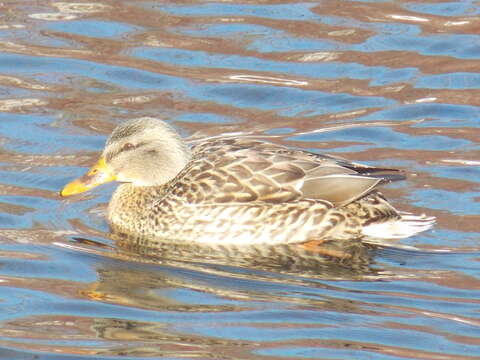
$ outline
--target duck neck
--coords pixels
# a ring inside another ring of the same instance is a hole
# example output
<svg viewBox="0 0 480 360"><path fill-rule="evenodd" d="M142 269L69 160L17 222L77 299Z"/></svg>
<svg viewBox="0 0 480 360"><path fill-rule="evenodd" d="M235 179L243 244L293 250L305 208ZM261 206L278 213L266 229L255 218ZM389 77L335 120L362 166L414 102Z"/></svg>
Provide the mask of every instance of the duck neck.
<svg viewBox="0 0 480 360"><path fill-rule="evenodd" d="M136 227L140 226L146 214L149 214L153 205L163 198L165 192L166 186L137 186L131 183L124 183L119 186L113 194L108 206L107 219L111 226L115 228L120 226L121 230L129 232L133 231L137 231Z"/></svg>

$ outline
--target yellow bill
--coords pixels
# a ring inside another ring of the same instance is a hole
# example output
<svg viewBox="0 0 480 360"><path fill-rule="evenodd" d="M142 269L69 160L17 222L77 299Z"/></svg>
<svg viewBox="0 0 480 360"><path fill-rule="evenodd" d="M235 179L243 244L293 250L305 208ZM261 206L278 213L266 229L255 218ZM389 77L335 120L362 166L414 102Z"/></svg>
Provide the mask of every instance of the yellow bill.
<svg viewBox="0 0 480 360"><path fill-rule="evenodd" d="M61 191L60 194L62 196L68 196L84 192L89 190L97 186L111 181L116 180L116 178L109 170L106 164L103 156L99 160L86 174L79 178L74 180L66 185Z"/></svg>

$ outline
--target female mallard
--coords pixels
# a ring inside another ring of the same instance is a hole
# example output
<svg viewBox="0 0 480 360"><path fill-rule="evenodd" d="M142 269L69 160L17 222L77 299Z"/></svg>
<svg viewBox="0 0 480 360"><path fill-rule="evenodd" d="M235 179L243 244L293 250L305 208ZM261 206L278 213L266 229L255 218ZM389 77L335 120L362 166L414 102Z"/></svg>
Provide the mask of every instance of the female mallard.
<svg viewBox="0 0 480 360"><path fill-rule="evenodd" d="M172 127L160 120L152 118L141 118L126 122L115 129L108 139L100 160L86 175L66 185L60 195L66 196L82 192L101 184L114 180L122 182L113 195L108 208L108 220L114 229L128 233L177 241L196 242L206 244L307 244L314 241L356 239L369 237L390 239L406 237L431 228L434 218L398 213L376 189L380 185L405 178L396 170L371 167L328 156L290 149L283 146L250 139L229 137L209 139L189 148Z"/></svg>

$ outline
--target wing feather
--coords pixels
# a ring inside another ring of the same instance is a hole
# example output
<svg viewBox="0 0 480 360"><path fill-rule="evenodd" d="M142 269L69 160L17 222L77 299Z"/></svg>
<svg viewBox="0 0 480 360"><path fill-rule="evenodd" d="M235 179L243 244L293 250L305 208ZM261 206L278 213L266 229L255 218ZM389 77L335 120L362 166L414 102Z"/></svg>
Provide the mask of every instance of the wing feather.
<svg viewBox="0 0 480 360"><path fill-rule="evenodd" d="M236 138L238 139L213 139L197 145L192 149L193 157L191 162L172 182L170 192L172 196L182 197L184 192L190 193L188 203L232 203L258 201L273 203L288 202L306 198L326 200L337 206L343 206L365 196L382 183L404 179L404 175L399 175L397 170L372 167L325 155L290 149L283 146L249 139Z"/></svg>

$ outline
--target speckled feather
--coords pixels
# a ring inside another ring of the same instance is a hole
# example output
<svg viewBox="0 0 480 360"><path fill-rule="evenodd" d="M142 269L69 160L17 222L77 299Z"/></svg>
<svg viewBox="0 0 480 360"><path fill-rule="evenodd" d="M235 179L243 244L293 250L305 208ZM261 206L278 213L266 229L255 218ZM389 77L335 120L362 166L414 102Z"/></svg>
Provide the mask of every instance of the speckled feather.
<svg viewBox="0 0 480 360"><path fill-rule="evenodd" d="M176 241L194 241L202 243L237 244L265 244L300 243L317 239L349 239L362 237L362 228L374 222L383 222L400 219L400 215L375 189L379 184L404 178L394 170L371 167L328 156L290 149L282 146L244 138L224 138L205 141L192 148L192 158L184 169L172 180L161 186L138 187L128 183L120 185L110 201L108 218L114 229Z"/></svg>

